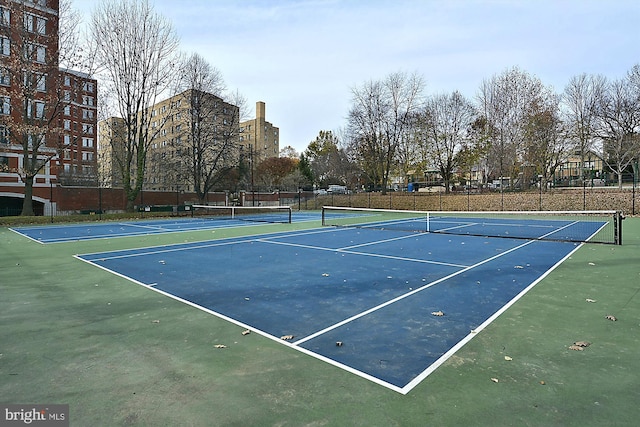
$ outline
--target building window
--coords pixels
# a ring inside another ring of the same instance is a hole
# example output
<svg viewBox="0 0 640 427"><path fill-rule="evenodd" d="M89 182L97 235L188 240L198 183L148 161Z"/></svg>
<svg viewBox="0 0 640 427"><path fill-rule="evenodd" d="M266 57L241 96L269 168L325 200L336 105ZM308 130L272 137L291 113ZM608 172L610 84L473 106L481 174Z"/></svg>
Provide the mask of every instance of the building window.
<svg viewBox="0 0 640 427"><path fill-rule="evenodd" d="M27 102L27 117L33 118L40 119L44 117L44 102L36 101L32 101L30 98Z"/></svg>
<svg viewBox="0 0 640 427"><path fill-rule="evenodd" d="M9 144L9 137L10 133L8 128L5 126L0 126L0 143L3 144Z"/></svg>
<svg viewBox="0 0 640 427"><path fill-rule="evenodd" d="M66 119L65 119L63 123L63 126L64 130L71 130L71 121Z"/></svg>
<svg viewBox="0 0 640 427"><path fill-rule="evenodd" d="M82 118L85 119L92 119L94 116L94 112L91 110L83 110L83 113Z"/></svg>
<svg viewBox="0 0 640 427"><path fill-rule="evenodd" d="M10 41L11 40L6 37L2 36L1 38L0 36L0 52L2 55L9 56L10 54Z"/></svg>
<svg viewBox="0 0 640 427"><path fill-rule="evenodd" d="M1 105L0 114L5 115L9 115L11 111L11 102L9 97L1 97L0 100Z"/></svg>
<svg viewBox="0 0 640 427"><path fill-rule="evenodd" d="M29 147L40 146L44 144L44 134L38 135L29 134L28 136L27 134L27 139Z"/></svg>
<svg viewBox="0 0 640 427"><path fill-rule="evenodd" d="M4 7L0 7L0 25L5 26L9 26L10 24L10 10Z"/></svg>
<svg viewBox="0 0 640 427"><path fill-rule="evenodd" d="M69 86L71 85L71 81L70 76L66 75L64 77L64 84L65 86Z"/></svg>
<svg viewBox="0 0 640 427"><path fill-rule="evenodd" d="M64 107L64 115L69 116L71 115L71 106L68 105Z"/></svg>
<svg viewBox="0 0 640 427"><path fill-rule="evenodd" d="M82 123L82 130L84 134L93 134L93 125L91 124Z"/></svg>
<svg viewBox="0 0 640 427"><path fill-rule="evenodd" d="M0 156L0 171L8 170L9 168L9 158L5 156Z"/></svg>
<svg viewBox="0 0 640 427"><path fill-rule="evenodd" d="M45 18L27 13L25 13L24 18L24 27L27 31L31 32L35 32L42 35L46 34L46 24L47 20Z"/></svg>
<svg viewBox="0 0 640 427"><path fill-rule="evenodd" d="M92 161L93 159L93 152L82 152L82 160L85 161Z"/></svg>
<svg viewBox="0 0 640 427"><path fill-rule="evenodd" d="M25 43L24 48L24 55L25 59L29 60L33 60L39 63L46 63L46 50L45 46L35 44L31 43Z"/></svg>
<svg viewBox="0 0 640 427"><path fill-rule="evenodd" d="M29 88L35 87L37 91L46 92L46 75L41 73L33 73L25 71L24 74L24 87Z"/></svg>
<svg viewBox="0 0 640 427"><path fill-rule="evenodd" d="M93 100L94 102L94 98L90 96L83 96L83 105L93 106L94 105Z"/></svg>
<svg viewBox="0 0 640 427"><path fill-rule="evenodd" d="M36 77L36 89L39 91L46 92L46 75L44 74L37 74Z"/></svg>
<svg viewBox="0 0 640 427"><path fill-rule="evenodd" d="M93 93L94 91L94 84L91 82L83 82L83 90L86 92Z"/></svg>
<svg viewBox="0 0 640 427"><path fill-rule="evenodd" d="M70 145L70 135L66 134L63 137L64 145Z"/></svg>
<svg viewBox="0 0 640 427"><path fill-rule="evenodd" d="M82 146L88 148L94 147L93 146L93 138L87 138L83 137L82 142Z"/></svg>
<svg viewBox="0 0 640 427"><path fill-rule="evenodd" d="M0 85L10 86L10 73L8 69L3 67L1 68L0 69Z"/></svg>

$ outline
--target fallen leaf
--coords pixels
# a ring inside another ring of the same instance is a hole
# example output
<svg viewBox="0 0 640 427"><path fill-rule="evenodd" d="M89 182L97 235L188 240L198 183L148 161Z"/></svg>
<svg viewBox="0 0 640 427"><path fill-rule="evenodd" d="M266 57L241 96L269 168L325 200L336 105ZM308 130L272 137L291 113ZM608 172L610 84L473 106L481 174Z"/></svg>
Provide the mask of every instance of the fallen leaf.
<svg viewBox="0 0 640 427"><path fill-rule="evenodd" d="M606 319L612 321L617 321L617 318L615 316L611 315L609 315L605 316Z"/></svg>
<svg viewBox="0 0 640 427"><path fill-rule="evenodd" d="M571 350L579 351L583 351L583 347L579 346L574 344L574 345L569 346L568 348Z"/></svg>
<svg viewBox="0 0 640 427"><path fill-rule="evenodd" d="M491 378L491 381L495 383L498 383L499 381L499 379L497 378Z"/></svg>
<svg viewBox="0 0 640 427"><path fill-rule="evenodd" d="M591 343L587 341L578 341L573 344L580 347L587 347L591 345Z"/></svg>
<svg viewBox="0 0 640 427"><path fill-rule="evenodd" d="M592 303L595 303L596 301L595 299L588 298L587 297L586 302Z"/></svg>
<svg viewBox="0 0 640 427"><path fill-rule="evenodd" d="M444 316L444 313L441 311L437 311L430 313L435 316Z"/></svg>
<svg viewBox="0 0 640 427"><path fill-rule="evenodd" d="M160 323L160 320L152 320L152 323L156 323L154 324Z"/></svg>
<svg viewBox="0 0 640 427"><path fill-rule="evenodd" d="M250 334L251 331L247 329L246 331L245 329L242 333L243 336L246 335Z"/></svg>
<svg viewBox="0 0 640 427"><path fill-rule="evenodd" d="M215 348L219 348L222 349L227 348L227 346L222 344L218 344L214 345Z"/></svg>
<svg viewBox="0 0 640 427"><path fill-rule="evenodd" d="M513 358L509 356L506 356L504 357L505 361L512 361L513 359Z"/></svg>
<svg viewBox="0 0 640 427"><path fill-rule="evenodd" d="M283 335L285 336L281 336L281 340L283 340L288 341L293 339L295 337L292 335Z"/></svg>

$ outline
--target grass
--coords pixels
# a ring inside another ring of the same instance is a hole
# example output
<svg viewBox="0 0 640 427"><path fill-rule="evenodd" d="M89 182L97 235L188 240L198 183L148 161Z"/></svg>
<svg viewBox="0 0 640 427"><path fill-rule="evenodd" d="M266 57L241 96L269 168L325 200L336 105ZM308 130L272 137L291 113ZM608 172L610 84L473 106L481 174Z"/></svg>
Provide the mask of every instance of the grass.
<svg viewBox="0 0 640 427"><path fill-rule="evenodd" d="M636 426L640 388L636 375L640 368L640 218L625 219L624 246L585 245L407 395L403 396L255 334L243 336L239 327L72 258L73 254L234 236L247 232L241 229L183 233L45 245L37 244L0 227L0 401L4 403L69 403L71 426L410 426L445 425L508 426ZM568 350L569 345L581 339L593 343L583 351ZM296 229L310 225L301 223L281 226ZM604 318L608 314L618 317L615 323ZM216 349L215 344L225 344L228 348Z"/></svg>

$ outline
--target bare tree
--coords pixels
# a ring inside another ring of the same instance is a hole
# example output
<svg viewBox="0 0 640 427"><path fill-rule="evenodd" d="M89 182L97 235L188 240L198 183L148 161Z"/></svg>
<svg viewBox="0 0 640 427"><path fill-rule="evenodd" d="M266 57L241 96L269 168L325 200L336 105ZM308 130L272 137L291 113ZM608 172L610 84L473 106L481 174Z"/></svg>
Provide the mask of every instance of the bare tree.
<svg viewBox="0 0 640 427"><path fill-rule="evenodd" d="M628 73L627 77L631 86L632 95L636 100L636 105L640 105L640 64L635 64L632 68ZM635 161L633 162L633 166L634 176L636 180L640 172L639 168L640 162L640 152L638 152ZM640 134L640 128L635 132Z"/></svg>
<svg viewBox="0 0 640 427"><path fill-rule="evenodd" d="M618 187L622 187L624 171L640 156L640 106L637 94L630 79L630 74L626 78L613 81L609 84L600 109L600 135L602 143L603 158L609 167L617 175Z"/></svg>
<svg viewBox="0 0 640 427"><path fill-rule="evenodd" d="M180 89L186 100L178 112L188 123L180 137L173 139L172 145L176 154L174 171L176 175L175 182L184 181L191 186L201 202L205 201L207 194L217 185L222 183L233 186L229 179L238 181L239 145L239 123L246 114L246 100L238 93L227 95L228 102L222 98L225 94L225 83L219 70L209 64L203 57L194 53L182 61L180 69Z"/></svg>
<svg viewBox="0 0 640 427"><path fill-rule="evenodd" d="M411 129L412 118L420 105L424 85L423 78L416 74L409 75L399 72L391 74L381 81L370 81L352 89L352 105L348 118L348 131L350 135L351 149L356 153L364 171L375 187L380 186L383 193L386 193L390 175L396 165L398 149L403 139L409 137Z"/></svg>
<svg viewBox="0 0 640 427"><path fill-rule="evenodd" d="M572 149L567 143L567 134L565 125L560 116L559 97L550 91L545 97L540 99L541 103L535 102L531 107L524 127L526 143L523 164L532 167L523 169L523 179L525 188L536 179L535 174L540 176L539 183L541 190L546 189L546 183L550 181L557 169Z"/></svg>
<svg viewBox="0 0 640 427"><path fill-rule="evenodd" d="M159 128L151 126L152 118L150 108L169 87L175 72L175 55L178 45L178 39L169 21L155 12L146 0L112 0L101 3L95 10L91 18L90 32L95 52L96 65L103 74L103 83L106 89L113 94L116 109L123 122L122 140L112 152L123 186L127 201L126 210L132 211L137 197L143 186L148 149Z"/></svg>
<svg viewBox="0 0 640 427"><path fill-rule="evenodd" d="M571 148L579 155L581 164L584 165L588 154L594 147L594 143L597 136L597 130L599 110L607 89L607 82L604 76L581 74L571 78L564 91L562 99L562 109L564 113L564 120L567 125L568 136L571 143Z"/></svg>
<svg viewBox="0 0 640 427"><path fill-rule="evenodd" d="M459 166L457 162L457 154L463 147L467 146L468 130L475 118L475 110L471 102L464 98L458 91L449 94L437 95L428 100L423 113L421 122L428 142L433 162L438 169L445 185L445 192L449 192L455 169Z"/></svg>
<svg viewBox="0 0 640 427"><path fill-rule="evenodd" d="M501 181L500 189L503 190L502 179L506 177L514 178L518 175L525 145L524 132L527 115L532 105L539 101L544 92L544 87L540 80L515 67L484 81L481 86L478 98L480 114L485 117L488 123L486 129L492 132L487 136L490 141L490 147L488 161L491 170L490 174L495 178L500 177Z"/></svg>

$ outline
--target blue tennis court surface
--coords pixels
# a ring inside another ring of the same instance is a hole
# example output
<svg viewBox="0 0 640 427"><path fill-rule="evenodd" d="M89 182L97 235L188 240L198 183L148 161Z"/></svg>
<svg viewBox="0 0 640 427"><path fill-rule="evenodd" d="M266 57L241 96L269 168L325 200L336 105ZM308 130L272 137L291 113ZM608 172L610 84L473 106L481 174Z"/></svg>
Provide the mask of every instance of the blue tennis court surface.
<svg viewBox="0 0 640 427"><path fill-rule="evenodd" d="M12 230L40 243L56 243L107 238L128 237L146 235L215 229L265 224L264 223L237 219L220 219L183 217L183 218L112 222L101 222L61 225L18 227L12 228ZM319 220L320 216L316 213L297 212L292 215L292 222Z"/></svg>
<svg viewBox="0 0 640 427"><path fill-rule="evenodd" d="M323 228L301 231L104 253L77 255L80 259L129 279L134 282L209 312L296 349L401 393L408 392L577 248L579 244L553 241L527 240L345 228Z"/></svg>

